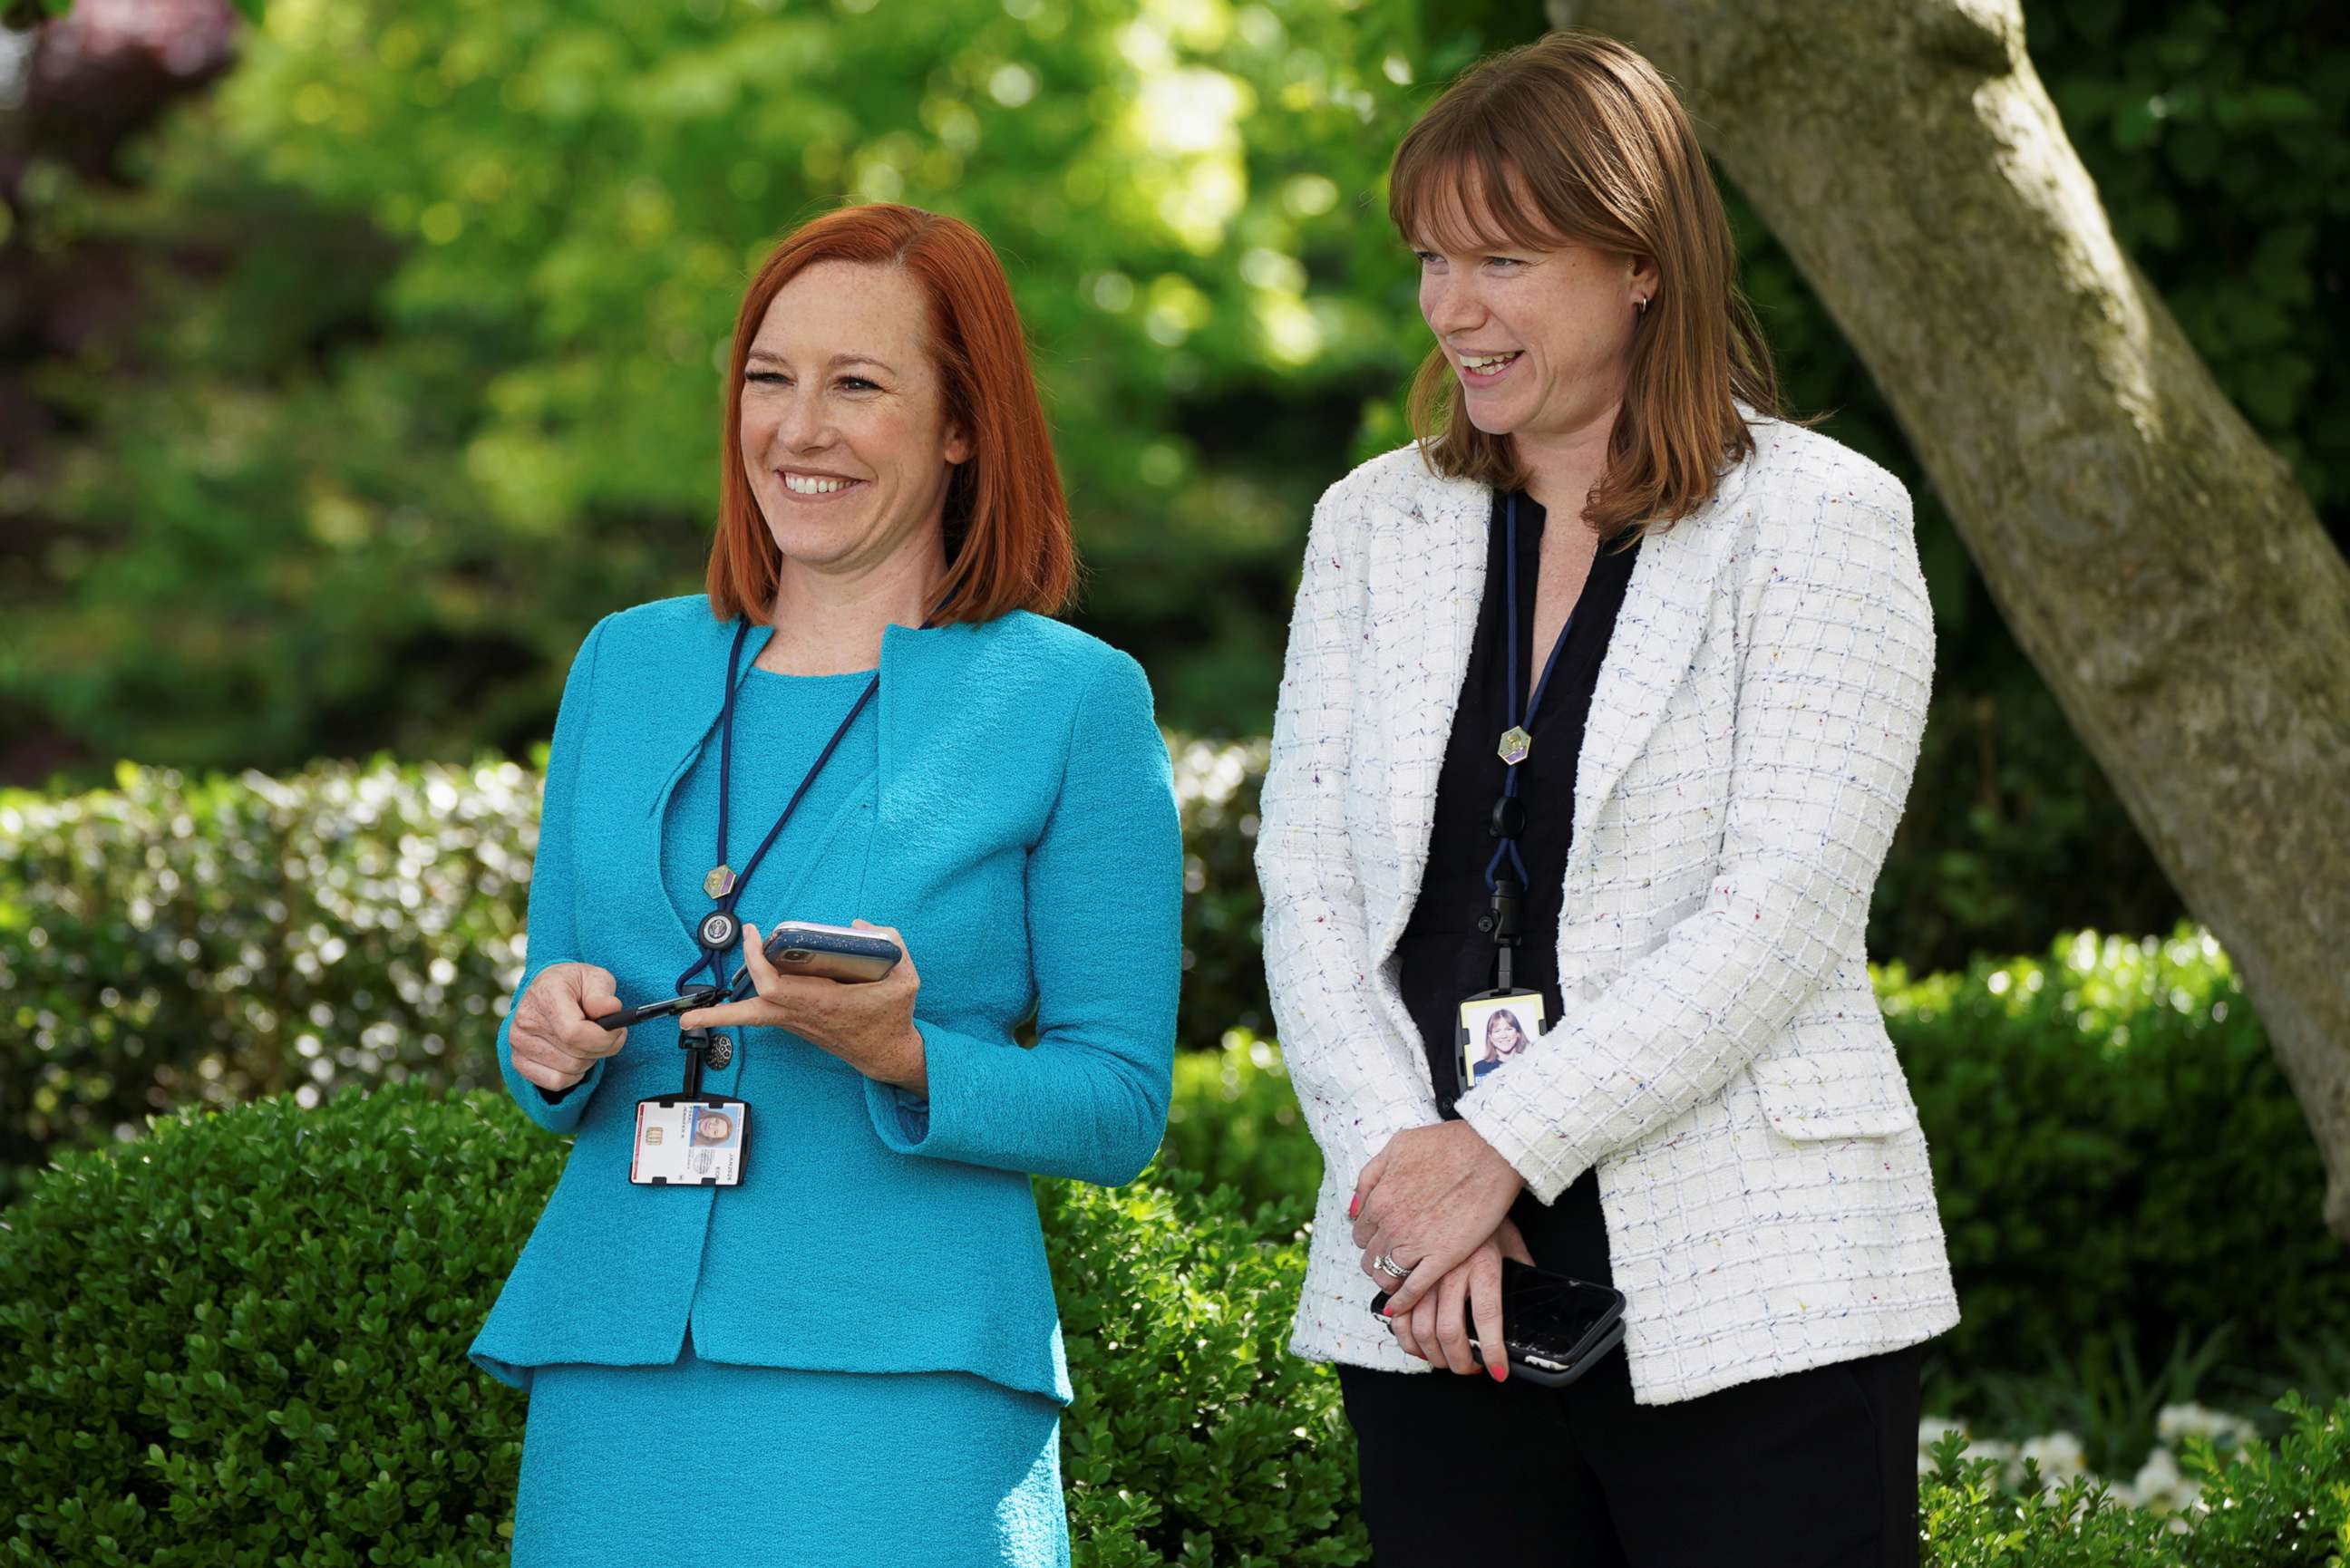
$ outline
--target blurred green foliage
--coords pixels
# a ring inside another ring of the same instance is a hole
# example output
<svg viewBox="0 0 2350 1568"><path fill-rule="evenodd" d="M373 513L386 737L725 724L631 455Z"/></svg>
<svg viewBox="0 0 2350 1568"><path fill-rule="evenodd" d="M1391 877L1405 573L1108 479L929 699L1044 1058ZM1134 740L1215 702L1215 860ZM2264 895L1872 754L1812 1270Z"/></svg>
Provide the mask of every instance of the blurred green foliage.
<svg viewBox="0 0 2350 1568"><path fill-rule="evenodd" d="M511 764L322 765L295 778L188 779L125 765L118 789L53 800L20 794L0 801L0 1202L51 1152L137 1135L147 1116L191 1105L225 1106L283 1092L311 1104L337 1085L423 1078L460 1087L499 1084L490 1044L522 963L526 891L536 843L539 776Z"/></svg>
<svg viewBox="0 0 2350 1568"><path fill-rule="evenodd" d="M1034 335L1092 576L1074 618L1145 659L1168 724L1217 737L1266 728L1308 503L1351 459L1402 440L1399 391L1423 343L1409 267L1378 198L1387 152L1420 105L1476 52L1534 36L1540 5L1395 0L694 0L689 4L275 0L225 81L133 148L115 187L37 158L23 175L1 243L62 260L95 254L140 277L145 308L86 328L75 355L39 366L33 389L74 432L43 472L0 478L0 727L63 738L94 783L114 759L286 772L319 756L517 754L546 732L567 655L599 612L698 585L719 452L715 358L751 264L791 223L840 199L899 198L967 216L998 242ZM2220 379L2342 533L2350 487L2350 351L2339 270L2350 182L2350 22L2331 0L2032 0L2029 45L2123 239ZM1923 765L1871 934L1874 950L1929 969L2042 946L2059 929L2168 929L2180 906L1994 607L1869 379L1783 252L1732 194L1744 275L1799 409L1835 410L1829 428L1911 483L1939 628L1939 685Z"/></svg>
<svg viewBox="0 0 2350 1568"><path fill-rule="evenodd" d="M1161 1160L1171 1167L1199 1172L1210 1184L1231 1187L1243 1204L1258 1214L1267 1236L1287 1236L1310 1222L1324 1168L1322 1155L1300 1107L1275 1042L1243 1029L1233 1029L1216 1050L1186 1052L1178 1057Z"/></svg>
<svg viewBox="0 0 2350 1568"><path fill-rule="evenodd" d="M903 200L964 216L998 243L1035 340L1092 576L1080 616L1152 663L1169 715L1243 734L1267 722L1299 521L1420 334L1402 253L1367 202L1418 83L1459 67L1485 39L1458 19L1424 30L1415 6L1106 0L837 0L811 7L727 0L653 8L611 0L480 6L447 0L342 5L278 0L223 86L142 149L132 195L83 187L57 169L33 182L45 244L116 235L157 262L151 317L50 375L47 394L86 420L92 436L43 504L67 521L0 682L106 755L275 769L373 745L421 759L536 739L583 613L697 586L716 488L723 348L751 268L793 223L841 200Z"/></svg>
<svg viewBox="0 0 2350 1568"><path fill-rule="evenodd" d="M2239 1376L2288 1365L2293 1341L2350 1342L2350 1262L2321 1220L2324 1164L2237 974L2209 933L2184 927L2167 940L2072 934L2034 957L1980 961L1964 972L1913 978L1895 965L1877 971L1879 1000L1921 1116L1964 1317L1936 1346L1941 1375L1954 1379L1995 1371L2043 1376L2059 1352L2078 1366L2126 1363L2224 1334L2223 1356Z"/></svg>

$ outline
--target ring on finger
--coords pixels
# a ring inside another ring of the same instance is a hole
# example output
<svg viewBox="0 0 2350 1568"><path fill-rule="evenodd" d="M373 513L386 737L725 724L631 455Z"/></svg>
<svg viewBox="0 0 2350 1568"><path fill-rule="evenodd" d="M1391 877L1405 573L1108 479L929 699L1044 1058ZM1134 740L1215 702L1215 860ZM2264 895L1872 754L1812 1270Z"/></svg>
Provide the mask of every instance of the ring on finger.
<svg viewBox="0 0 2350 1568"><path fill-rule="evenodd" d="M1391 1251L1382 1251L1372 1266L1380 1272L1399 1282L1408 1279L1412 1271L1410 1267L1401 1265L1395 1258Z"/></svg>

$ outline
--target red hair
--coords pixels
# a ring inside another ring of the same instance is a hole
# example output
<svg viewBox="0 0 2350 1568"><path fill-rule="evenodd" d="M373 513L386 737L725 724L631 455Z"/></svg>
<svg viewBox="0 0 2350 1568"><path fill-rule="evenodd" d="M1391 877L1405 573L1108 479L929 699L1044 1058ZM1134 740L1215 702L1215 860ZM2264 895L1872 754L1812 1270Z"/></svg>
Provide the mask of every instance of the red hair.
<svg viewBox="0 0 2350 1568"><path fill-rule="evenodd" d="M741 401L748 351L775 295L807 267L827 262L902 266L920 284L928 299L927 348L943 382L946 417L968 440L972 456L955 468L943 508L948 587L933 625L985 621L1017 608L1055 614L1069 597L1076 569L1070 519L1021 324L1001 262L982 234L958 220L899 204L869 204L840 208L803 224L775 247L752 281L738 315L725 388L719 518L707 573L707 595L717 618L765 617L779 583L780 556L756 504L740 453Z"/></svg>

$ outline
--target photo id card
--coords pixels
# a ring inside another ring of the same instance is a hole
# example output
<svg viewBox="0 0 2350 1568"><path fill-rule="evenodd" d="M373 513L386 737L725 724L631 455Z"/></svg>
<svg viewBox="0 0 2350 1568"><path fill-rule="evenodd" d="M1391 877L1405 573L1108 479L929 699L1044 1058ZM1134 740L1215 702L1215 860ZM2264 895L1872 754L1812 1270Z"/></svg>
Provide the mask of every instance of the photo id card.
<svg viewBox="0 0 2350 1568"><path fill-rule="evenodd" d="M1459 1085L1463 1093L1528 1050L1544 1026L1544 1002L1539 992L1488 992L1465 999L1458 1008L1456 1067Z"/></svg>
<svg viewBox="0 0 2350 1568"><path fill-rule="evenodd" d="M639 1101L629 1179L639 1185L730 1186L739 1184L747 1134L747 1105L739 1099L671 1095Z"/></svg>

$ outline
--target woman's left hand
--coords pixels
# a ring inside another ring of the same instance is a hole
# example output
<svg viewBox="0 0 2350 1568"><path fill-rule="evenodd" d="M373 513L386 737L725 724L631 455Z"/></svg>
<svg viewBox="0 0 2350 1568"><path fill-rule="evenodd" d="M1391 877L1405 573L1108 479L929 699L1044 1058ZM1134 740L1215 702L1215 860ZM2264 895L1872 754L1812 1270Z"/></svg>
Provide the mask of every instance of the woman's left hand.
<svg viewBox="0 0 2350 1568"><path fill-rule="evenodd" d="M1392 1293L1387 1310L1391 1317L1410 1311L1431 1288L1494 1232L1524 1185L1517 1171L1465 1121L1454 1121L1401 1130L1364 1168L1349 1210L1365 1274ZM1411 1273L1400 1283L1374 1264L1386 1253Z"/></svg>
<svg viewBox="0 0 2350 1568"><path fill-rule="evenodd" d="M858 919L854 926L896 941L902 957L885 978L872 982L847 983L825 978L784 974L765 959L760 931L744 922L743 961L753 978L756 995L736 1002L690 1011L679 1016L680 1029L764 1026L786 1029L835 1055L871 1079L899 1085L927 1098L926 1053L913 1017L920 981L910 950L898 930Z"/></svg>

